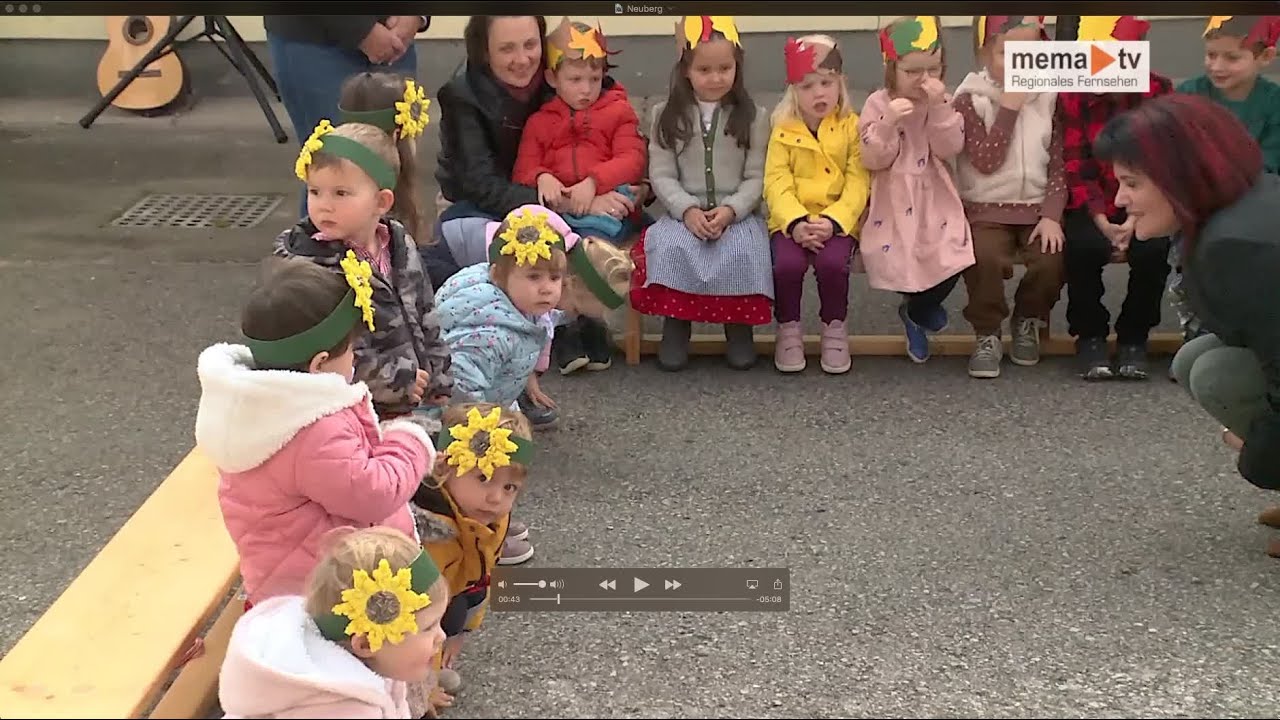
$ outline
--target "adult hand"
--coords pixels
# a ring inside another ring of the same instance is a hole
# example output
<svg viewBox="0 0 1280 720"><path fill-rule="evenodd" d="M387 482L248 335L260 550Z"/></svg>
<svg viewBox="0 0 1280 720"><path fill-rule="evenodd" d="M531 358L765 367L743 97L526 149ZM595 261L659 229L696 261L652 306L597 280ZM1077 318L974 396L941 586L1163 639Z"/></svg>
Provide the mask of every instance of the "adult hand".
<svg viewBox="0 0 1280 720"><path fill-rule="evenodd" d="M915 107L914 102L908 98L894 98L889 103L888 107L890 120L895 123L899 121L913 112Z"/></svg>
<svg viewBox="0 0 1280 720"><path fill-rule="evenodd" d="M1041 246L1041 251L1046 254L1054 254L1061 252L1064 242L1064 236L1060 223L1048 218L1041 218L1028 238L1028 245L1040 240Z"/></svg>
<svg viewBox="0 0 1280 720"><path fill-rule="evenodd" d="M622 194L615 191L611 191L602 195L597 196L591 200L586 214L596 214L607 215L620 219L630 214L634 207L631 199Z"/></svg>
<svg viewBox="0 0 1280 720"><path fill-rule="evenodd" d="M695 206L686 210L683 216L683 221L693 234L700 239L706 241L713 240L716 236L713 228L709 224L706 213L702 209Z"/></svg>
<svg viewBox="0 0 1280 720"><path fill-rule="evenodd" d="M413 44L422 22L421 16L390 16L385 24L401 41L404 47L401 51L391 62L395 61L402 57Z"/></svg>
<svg viewBox="0 0 1280 720"><path fill-rule="evenodd" d="M629 185L629 188L635 199L636 206L642 206L648 201L652 194L651 184L645 182L640 182L642 183Z"/></svg>
<svg viewBox="0 0 1280 720"><path fill-rule="evenodd" d="M405 42L389 28L379 23L375 23L358 47L372 63L387 64L393 62L405 52Z"/></svg>
<svg viewBox="0 0 1280 720"><path fill-rule="evenodd" d="M415 383L410 392L411 401L416 404L421 402L424 397L429 378L429 373L424 370L420 369L416 371Z"/></svg>

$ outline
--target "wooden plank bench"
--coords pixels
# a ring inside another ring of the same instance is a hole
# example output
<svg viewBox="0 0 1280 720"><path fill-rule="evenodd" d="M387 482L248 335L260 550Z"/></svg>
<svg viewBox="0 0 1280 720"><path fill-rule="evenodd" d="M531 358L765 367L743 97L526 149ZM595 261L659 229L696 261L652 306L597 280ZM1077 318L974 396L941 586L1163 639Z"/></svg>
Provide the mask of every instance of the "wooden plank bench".
<svg viewBox="0 0 1280 720"><path fill-rule="evenodd" d="M626 307L624 329L615 341L623 351L626 363L633 366L639 364L641 357L656 354L661 340L661 334L643 333L643 316L628 303ZM888 335L850 335L850 354L860 356L904 356L906 349L906 339L900 334ZM930 336L931 355L966 356L972 353L977 339L971 334L954 333ZM1048 323L1040 329L1042 355L1074 355L1075 349L1074 338L1064 334L1054 335ZM1181 332L1153 332L1149 339L1148 352L1158 355L1175 354L1184 342ZM693 355L724 355L725 341L723 335L699 334L691 337L689 353ZM769 358L774 351L775 337L772 333L765 334L757 333L755 339L756 351ZM806 354L812 356L820 354L820 335L810 334L804 337ZM1113 264L1127 261L1122 253L1116 253L1111 260ZM863 274L860 263L855 263L854 274ZM1012 342L1007 333L1003 339L1006 347ZM1108 339L1113 351L1115 346L1114 334Z"/></svg>
<svg viewBox="0 0 1280 720"><path fill-rule="evenodd" d="M218 672L235 622L243 612L243 601L236 598L239 556L224 526L216 494L219 475L212 464L199 450L192 450L0 662L0 718L204 718L215 705Z"/></svg>

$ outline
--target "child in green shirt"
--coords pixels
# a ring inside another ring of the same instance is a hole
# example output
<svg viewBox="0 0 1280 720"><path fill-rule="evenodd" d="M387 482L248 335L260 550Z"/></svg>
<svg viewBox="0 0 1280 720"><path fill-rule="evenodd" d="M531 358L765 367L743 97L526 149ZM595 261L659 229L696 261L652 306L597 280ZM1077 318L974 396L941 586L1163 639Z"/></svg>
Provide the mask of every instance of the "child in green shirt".
<svg viewBox="0 0 1280 720"><path fill-rule="evenodd" d="M1275 57L1277 40L1280 36L1280 16L1214 16L1209 18L1205 32L1205 74L1185 81L1176 88L1177 92L1206 96L1231 110L1259 143L1264 157L1264 171L1280 174L1280 85L1262 76L1262 72ZM1168 288L1174 308L1178 315L1185 339L1190 340L1206 332L1189 308L1182 286L1182 269L1179 249L1180 243L1176 237L1170 248L1169 263L1172 268Z"/></svg>

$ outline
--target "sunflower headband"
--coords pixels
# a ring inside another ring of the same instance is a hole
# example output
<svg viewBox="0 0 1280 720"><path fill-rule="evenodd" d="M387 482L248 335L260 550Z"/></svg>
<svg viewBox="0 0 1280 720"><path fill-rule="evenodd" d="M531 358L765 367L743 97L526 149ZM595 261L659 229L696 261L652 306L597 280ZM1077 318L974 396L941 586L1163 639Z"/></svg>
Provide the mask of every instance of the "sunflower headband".
<svg viewBox="0 0 1280 720"><path fill-rule="evenodd" d="M608 56L619 53L608 49L606 39L600 27L592 28L583 23L570 21L568 17L564 17L559 26L547 37L546 47L549 69L556 70L564 60L602 59L608 67Z"/></svg>
<svg viewBox="0 0 1280 720"><path fill-rule="evenodd" d="M1139 41L1145 38L1150 28L1150 22L1131 16L1080 16L1077 32L1077 42Z"/></svg>
<svg viewBox="0 0 1280 720"><path fill-rule="evenodd" d="M1040 30L1040 40L1048 40L1044 24L1045 16L977 16L978 43L979 47L984 47L994 38L1020 27L1034 27Z"/></svg>
<svg viewBox="0 0 1280 720"><path fill-rule="evenodd" d="M478 409L473 407L468 411L466 424L459 424L443 430L437 438L437 449L446 456L448 465L456 468L457 474L462 475L478 467L487 480L491 479L498 468L509 466L514 462L526 465L530 464L534 448L531 442L512 434L512 429L498 427L501 421L501 408L495 407L486 415L482 415Z"/></svg>
<svg viewBox="0 0 1280 720"><path fill-rule="evenodd" d="M1242 37L1244 46L1261 44L1265 47L1274 47L1280 39L1280 16L1211 16L1203 34L1206 38L1214 33L1230 37Z"/></svg>
<svg viewBox="0 0 1280 720"><path fill-rule="evenodd" d="M684 16L675 25L675 35L677 47L677 56L681 56L686 49L693 49L700 43L708 42L714 37L714 33L718 32L727 40L737 47L742 48L738 31L733 16Z"/></svg>
<svg viewBox="0 0 1280 720"><path fill-rule="evenodd" d="M315 152L323 152L327 154L348 159L366 172L377 184L380 189L395 189L397 182L397 174L395 169L379 155L362 144L347 137L332 135L335 128L328 119L322 119L304 144L295 164L295 173L299 179L305 182Z"/></svg>
<svg viewBox="0 0 1280 720"><path fill-rule="evenodd" d="M422 135L429 123L428 111L430 106L430 101L427 97L425 88L416 84L415 80L407 78L405 82L405 90L402 98L391 107L367 111L355 111L339 108L340 124L353 123L362 123L372 125L380 128L389 134L399 131L401 138L412 139Z"/></svg>
<svg viewBox="0 0 1280 720"><path fill-rule="evenodd" d="M525 207L508 215L506 219L507 229L495 237L489 247L490 262L495 263L504 255L513 255L518 266L532 266L541 259L550 259L552 246L559 245L564 249L564 238L549 224L547 214Z"/></svg>
<svg viewBox="0 0 1280 720"><path fill-rule="evenodd" d="M325 638L337 642L354 635L366 635L371 651L378 652L385 641L395 645L419 631L415 613L433 603L427 592L441 573L429 554L422 551L410 565L393 574L388 560L382 557L372 575L361 568L354 571L351 588L343 590L340 603L334 606L330 613L315 619L316 624Z"/></svg>
<svg viewBox="0 0 1280 720"><path fill-rule="evenodd" d="M372 332L375 328L372 300L372 269L369 263L358 259L350 249L340 264L350 289L334 310L322 321L310 328L292 336L276 340L260 340L246 337L245 342L258 366L286 367L307 362L317 354L331 349L346 337L357 323L363 321Z"/></svg>
<svg viewBox="0 0 1280 720"><path fill-rule="evenodd" d="M931 52L938 49L940 37L937 19L933 16L911 16L900 20L882 29L879 34L879 39L882 56L885 62L895 61L912 52Z"/></svg>

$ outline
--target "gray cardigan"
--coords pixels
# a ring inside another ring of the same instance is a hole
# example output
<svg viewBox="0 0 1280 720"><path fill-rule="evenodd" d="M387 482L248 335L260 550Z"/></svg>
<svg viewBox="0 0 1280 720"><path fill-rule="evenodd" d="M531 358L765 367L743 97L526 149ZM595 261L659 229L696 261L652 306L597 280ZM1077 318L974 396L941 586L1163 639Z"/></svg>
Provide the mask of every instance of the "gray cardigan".
<svg viewBox="0 0 1280 720"><path fill-rule="evenodd" d="M758 210L762 199L764 166L771 125L769 113L758 105L751 129L750 148L745 150L738 146L737 139L725 134L724 123L727 113L721 111L713 142L709 149L704 145L701 114L696 103L689 111L695 132L679 154L658 144L657 121L667 102L655 106L651 118L649 140L649 179L658 202L672 218L681 219L690 206L708 210L721 206L731 207L739 220Z"/></svg>

